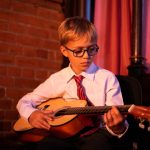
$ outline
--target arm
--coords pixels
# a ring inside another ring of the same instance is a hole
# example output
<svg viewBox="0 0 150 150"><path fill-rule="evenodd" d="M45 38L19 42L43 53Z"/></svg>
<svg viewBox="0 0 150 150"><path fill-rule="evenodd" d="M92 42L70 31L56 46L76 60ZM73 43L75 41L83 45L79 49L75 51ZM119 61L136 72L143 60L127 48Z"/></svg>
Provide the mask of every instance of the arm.
<svg viewBox="0 0 150 150"><path fill-rule="evenodd" d="M122 95L119 83L117 79L114 75L113 75L109 77L108 80L106 99L106 105L111 105L113 106L111 110L104 114L104 121L106 125L107 130L112 134L116 136L120 137L125 134L128 129L128 124L124 117L115 106L116 105L124 105Z"/></svg>
<svg viewBox="0 0 150 150"><path fill-rule="evenodd" d="M49 129L50 127L48 123L48 121L52 119L52 112L50 111L42 110L38 110L37 107L39 105L43 102L47 100L52 97L56 97L54 96L58 93L55 92L55 84L53 83L54 77L53 80L51 75L46 81L41 84L36 88L34 90L32 93L29 93L22 97L19 101L17 105L17 109L21 117L25 118L33 127L40 128Z"/></svg>

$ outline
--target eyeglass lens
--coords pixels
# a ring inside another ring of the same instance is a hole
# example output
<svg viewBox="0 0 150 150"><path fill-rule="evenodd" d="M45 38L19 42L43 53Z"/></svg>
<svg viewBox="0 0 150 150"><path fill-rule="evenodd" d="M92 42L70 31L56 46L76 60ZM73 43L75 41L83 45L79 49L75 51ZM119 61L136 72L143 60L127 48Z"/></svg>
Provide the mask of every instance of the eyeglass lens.
<svg viewBox="0 0 150 150"><path fill-rule="evenodd" d="M83 48L80 50L72 52L74 53L74 56L78 57L82 57L84 54L86 50L88 54L88 55L92 56L96 54L98 51L99 47L96 45L86 48Z"/></svg>

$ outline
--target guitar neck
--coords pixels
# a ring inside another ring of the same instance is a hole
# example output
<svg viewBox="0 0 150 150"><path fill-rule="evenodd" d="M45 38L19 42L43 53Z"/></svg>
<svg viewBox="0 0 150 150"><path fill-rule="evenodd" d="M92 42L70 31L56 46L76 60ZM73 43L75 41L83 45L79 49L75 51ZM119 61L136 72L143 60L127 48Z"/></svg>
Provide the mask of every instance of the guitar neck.
<svg viewBox="0 0 150 150"><path fill-rule="evenodd" d="M105 113L110 109L111 109L112 106L88 106L84 107L76 107L66 108L59 111L54 115L57 116L66 115L77 114L97 114L101 115ZM129 108L132 106L130 105L118 105L120 106L116 106L121 113L127 113Z"/></svg>

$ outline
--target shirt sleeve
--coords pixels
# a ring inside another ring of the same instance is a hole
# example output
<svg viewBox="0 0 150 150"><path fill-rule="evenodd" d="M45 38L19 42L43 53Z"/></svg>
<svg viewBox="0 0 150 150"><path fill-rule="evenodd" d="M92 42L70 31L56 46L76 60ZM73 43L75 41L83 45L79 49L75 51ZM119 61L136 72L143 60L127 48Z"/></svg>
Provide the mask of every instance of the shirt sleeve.
<svg viewBox="0 0 150 150"><path fill-rule="evenodd" d="M113 105L122 105L124 104L122 95L120 86L119 82L115 76L116 75L112 75L108 78L106 86L106 105L112 106Z"/></svg>
<svg viewBox="0 0 150 150"><path fill-rule="evenodd" d="M113 75L109 76L107 83L109 84L107 84L106 97L106 105L122 105L124 104L122 95L120 86L119 82L116 77L116 76L112 74ZM119 138L120 138L127 132L129 125L127 121L125 121L126 129L124 133L117 135L119 134L115 134L106 124L106 128L108 131L109 132L113 135L118 137Z"/></svg>
<svg viewBox="0 0 150 150"><path fill-rule="evenodd" d="M29 93L27 94L20 99L16 107L17 107L17 109L20 115L21 116L26 119L28 119L32 112L33 112L38 109L35 107L48 99L48 98L36 95L37 94L31 93Z"/></svg>
<svg viewBox="0 0 150 150"><path fill-rule="evenodd" d="M111 133L113 136L118 136L116 137L120 138L128 131L129 125L127 121L128 120L125 120L126 130L121 134L115 134L106 124L106 128L110 134Z"/></svg>

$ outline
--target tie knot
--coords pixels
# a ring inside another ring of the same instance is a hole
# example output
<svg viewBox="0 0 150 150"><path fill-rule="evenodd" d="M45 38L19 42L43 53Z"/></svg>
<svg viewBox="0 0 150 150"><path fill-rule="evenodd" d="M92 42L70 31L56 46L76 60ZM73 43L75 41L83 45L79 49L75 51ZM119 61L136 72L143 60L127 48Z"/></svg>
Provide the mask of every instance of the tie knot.
<svg viewBox="0 0 150 150"><path fill-rule="evenodd" d="M77 83L81 83L84 77L81 75L79 76L74 76L74 78Z"/></svg>

